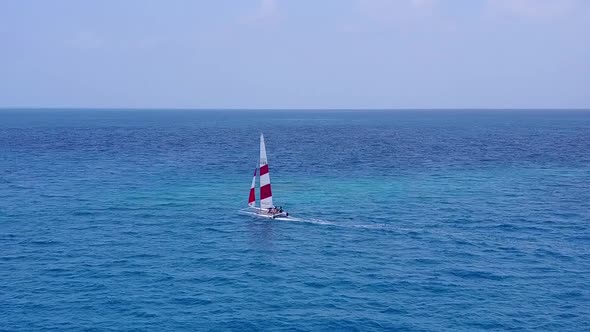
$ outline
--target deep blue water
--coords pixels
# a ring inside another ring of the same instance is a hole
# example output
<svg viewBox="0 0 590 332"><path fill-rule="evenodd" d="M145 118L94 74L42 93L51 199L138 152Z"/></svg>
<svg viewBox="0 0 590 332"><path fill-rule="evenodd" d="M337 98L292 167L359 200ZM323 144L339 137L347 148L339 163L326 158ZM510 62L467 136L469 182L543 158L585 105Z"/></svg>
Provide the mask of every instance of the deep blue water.
<svg viewBox="0 0 590 332"><path fill-rule="evenodd" d="M155 331L210 330L331 330L472 331L479 330L590 331L590 111L398 111L344 112L280 111L1 110L0 115L0 331L150 330ZM304 221L292 222L259 220L236 213L246 204L251 175L258 158L258 136L262 130L266 138L275 201Z"/></svg>

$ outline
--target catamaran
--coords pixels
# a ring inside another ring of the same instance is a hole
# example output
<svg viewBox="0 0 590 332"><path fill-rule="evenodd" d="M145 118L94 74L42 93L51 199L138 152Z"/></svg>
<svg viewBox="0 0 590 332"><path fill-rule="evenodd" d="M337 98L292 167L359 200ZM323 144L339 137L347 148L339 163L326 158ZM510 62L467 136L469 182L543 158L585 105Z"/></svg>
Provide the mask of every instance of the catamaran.
<svg viewBox="0 0 590 332"><path fill-rule="evenodd" d="M288 218L289 214L280 207L273 204L271 187L268 163L267 159L265 143L263 134L260 135L260 157L259 166L255 168L252 182L249 194L248 204L248 208L241 210L242 212L262 217L275 219L278 218ZM257 172L259 169L260 181L260 203L259 207L256 207L256 193L255 195Z"/></svg>

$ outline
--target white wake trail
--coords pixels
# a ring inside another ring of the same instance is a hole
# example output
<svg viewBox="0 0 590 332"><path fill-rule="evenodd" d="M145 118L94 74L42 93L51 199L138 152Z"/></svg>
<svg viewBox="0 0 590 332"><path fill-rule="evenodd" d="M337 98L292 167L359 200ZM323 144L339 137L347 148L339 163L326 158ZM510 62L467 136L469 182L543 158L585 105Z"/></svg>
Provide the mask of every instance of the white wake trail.
<svg viewBox="0 0 590 332"><path fill-rule="evenodd" d="M362 224L353 224L342 222L338 222L321 219L314 218L294 217L291 216L287 217L278 217L271 219L267 218L268 221L275 221L294 222L321 225L338 227L347 228L357 228L371 230L394 230L391 225L381 223L377 224L366 223ZM255 213L251 213L247 211L241 210L240 212L243 214L250 215L256 217L261 217Z"/></svg>

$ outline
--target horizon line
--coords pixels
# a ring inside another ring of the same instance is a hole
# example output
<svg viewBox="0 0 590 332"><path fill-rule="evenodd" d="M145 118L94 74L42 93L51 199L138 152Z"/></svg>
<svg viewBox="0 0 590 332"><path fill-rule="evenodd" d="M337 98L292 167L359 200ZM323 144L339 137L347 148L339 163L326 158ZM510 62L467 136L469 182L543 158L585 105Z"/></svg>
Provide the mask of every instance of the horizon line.
<svg viewBox="0 0 590 332"><path fill-rule="evenodd" d="M520 111L590 111L590 107L585 108L581 107L555 108L557 107L519 107L515 108L501 107L463 107L451 108L447 107L437 108L267 108L236 108L232 107L228 108L218 108L220 107L209 108L197 107L193 108L187 107L10 107L0 106L0 111L11 110L64 110L68 111L83 110L125 111L161 111L165 110L174 111L436 111Z"/></svg>

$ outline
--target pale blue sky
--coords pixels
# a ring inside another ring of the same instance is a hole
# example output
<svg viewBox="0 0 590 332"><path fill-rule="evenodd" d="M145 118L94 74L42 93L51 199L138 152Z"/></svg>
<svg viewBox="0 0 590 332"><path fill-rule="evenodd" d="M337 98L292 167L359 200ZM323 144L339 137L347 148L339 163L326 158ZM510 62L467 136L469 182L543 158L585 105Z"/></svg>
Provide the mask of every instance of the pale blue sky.
<svg viewBox="0 0 590 332"><path fill-rule="evenodd" d="M0 107L263 108L590 108L590 0L198 0L90 0L0 0Z"/></svg>

